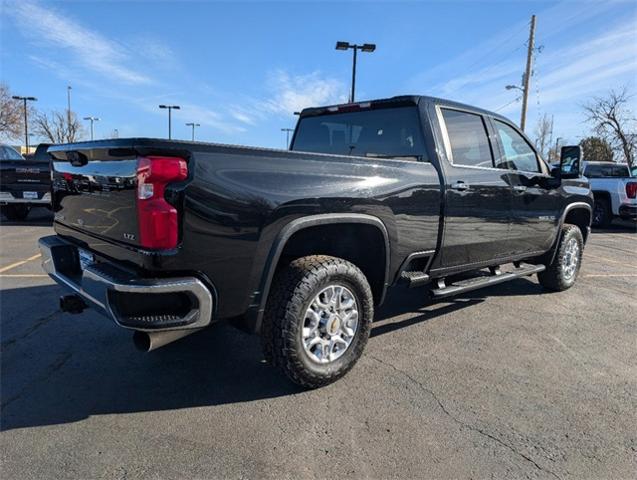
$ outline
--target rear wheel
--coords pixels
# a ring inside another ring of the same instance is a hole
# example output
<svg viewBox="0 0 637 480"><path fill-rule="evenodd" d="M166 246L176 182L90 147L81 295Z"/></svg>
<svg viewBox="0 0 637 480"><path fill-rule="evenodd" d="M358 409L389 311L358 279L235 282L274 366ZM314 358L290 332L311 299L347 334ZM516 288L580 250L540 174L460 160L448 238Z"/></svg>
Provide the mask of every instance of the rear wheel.
<svg viewBox="0 0 637 480"><path fill-rule="evenodd" d="M18 221L26 219L30 211L30 207L23 205L7 205L1 207L1 212L8 220L13 221Z"/></svg>
<svg viewBox="0 0 637 480"><path fill-rule="evenodd" d="M538 278L541 285L549 290L556 291L562 291L571 287L575 282L580 269L583 250L583 238L580 230L576 225L565 224L562 229L560 242L558 250L552 263L548 265L546 270L538 274Z"/></svg>
<svg viewBox="0 0 637 480"><path fill-rule="evenodd" d="M604 198L598 198L600 199L595 199L594 206L592 224L596 227L607 227L610 223L612 219L612 214L608 200Z"/></svg>
<svg viewBox="0 0 637 480"><path fill-rule="evenodd" d="M347 373L360 357L368 339L373 315L373 299L370 287L363 273L355 265L340 258L325 256L310 256L296 259L276 275L266 309L262 331L265 358L281 369L293 382L308 388L315 388L332 383Z"/></svg>

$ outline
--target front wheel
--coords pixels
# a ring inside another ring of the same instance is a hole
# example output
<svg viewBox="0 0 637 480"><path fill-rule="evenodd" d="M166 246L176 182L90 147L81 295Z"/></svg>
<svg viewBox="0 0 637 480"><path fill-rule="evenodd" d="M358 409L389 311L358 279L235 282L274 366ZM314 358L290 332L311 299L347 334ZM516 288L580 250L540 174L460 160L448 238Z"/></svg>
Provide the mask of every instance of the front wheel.
<svg viewBox="0 0 637 480"><path fill-rule="evenodd" d="M581 231L577 226L569 224L565 224L562 228L561 236L557 251L552 263L548 265L545 271L539 273L538 277L540 284L548 290L557 291L562 291L571 287L575 282L580 269L584 243Z"/></svg>
<svg viewBox="0 0 637 480"><path fill-rule="evenodd" d="M592 222L593 226L597 227L602 228L608 227L612 220L612 214L611 209L609 203L605 198L599 198L595 200L594 205Z"/></svg>
<svg viewBox="0 0 637 480"><path fill-rule="evenodd" d="M7 205L3 206L1 211L8 220L13 221L20 221L26 219L30 211L30 207L23 205Z"/></svg>
<svg viewBox="0 0 637 480"><path fill-rule="evenodd" d="M262 330L263 349L266 359L281 369L294 382L307 388L316 388L333 382L345 375L354 365L361 355L369 336L373 315L373 299L371 290L366 278L359 268L344 259L327 256L307 256L295 260L276 274L266 310Z"/></svg>

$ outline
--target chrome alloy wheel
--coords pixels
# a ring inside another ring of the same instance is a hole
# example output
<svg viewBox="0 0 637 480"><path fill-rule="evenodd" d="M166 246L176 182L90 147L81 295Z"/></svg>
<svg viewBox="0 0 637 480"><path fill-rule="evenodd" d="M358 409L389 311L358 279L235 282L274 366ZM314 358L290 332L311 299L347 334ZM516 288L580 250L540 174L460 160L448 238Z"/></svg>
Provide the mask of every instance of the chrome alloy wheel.
<svg viewBox="0 0 637 480"><path fill-rule="evenodd" d="M356 334L359 322L359 305L352 291L343 285L331 284L320 291L311 302L305 313L301 335L304 349L312 361L323 364L333 362L342 356L350 346Z"/></svg>
<svg viewBox="0 0 637 480"><path fill-rule="evenodd" d="M568 242L564 250L562 261L562 268L565 280L571 280L574 276L576 274L580 258L580 248L578 243L575 238L571 238Z"/></svg>

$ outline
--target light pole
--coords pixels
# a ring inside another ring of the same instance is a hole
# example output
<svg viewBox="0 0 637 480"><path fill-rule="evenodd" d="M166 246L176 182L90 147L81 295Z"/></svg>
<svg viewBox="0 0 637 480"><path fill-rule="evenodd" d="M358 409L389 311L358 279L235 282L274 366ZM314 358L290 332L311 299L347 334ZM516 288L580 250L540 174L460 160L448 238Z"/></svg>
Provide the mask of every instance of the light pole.
<svg viewBox="0 0 637 480"><path fill-rule="evenodd" d="M286 133L286 148L289 149L290 143L290 133L294 131L294 129L290 128L281 128L281 131Z"/></svg>
<svg viewBox="0 0 637 480"><path fill-rule="evenodd" d="M88 117L84 117L84 120L86 120L90 121L90 130L91 140L94 140L94 123L95 121L99 121L100 119L99 117L89 116Z"/></svg>
<svg viewBox="0 0 637 480"><path fill-rule="evenodd" d="M71 92L72 88L69 84L67 87L67 119L69 128L70 128L71 122Z"/></svg>
<svg viewBox="0 0 637 480"><path fill-rule="evenodd" d="M376 48L376 44L365 44L359 45L355 44L351 44L348 42L338 41L336 44L336 50L345 50L352 49L353 51L352 83L351 86L350 103L353 103L355 100L355 90L356 72L357 54L358 50L369 53L374 52Z"/></svg>
<svg viewBox="0 0 637 480"><path fill-rule="evenodd" d="M175 105L159 105L160 110L161 109L168 109L168 138L170 141L171 137L171 113L173 109L179 110L181 106Z"/></svg>
<svg viewBox="0 0 637 480"><path fill-rule="evenodd" d="M25 140L26 150L29 154L29 145L28 122L28 116L27 101L37 101L37 97L14 96L13 95L11 99L23 101L24 113L25 135Z"/></svg>
<svg viewBox="0 0 637 480"><path fill-rule="evenodd" d="M189 122L184 125L192 127L192 141L196 140L195 139L195 128L200 126L200 124L192 122Z"/></svg>

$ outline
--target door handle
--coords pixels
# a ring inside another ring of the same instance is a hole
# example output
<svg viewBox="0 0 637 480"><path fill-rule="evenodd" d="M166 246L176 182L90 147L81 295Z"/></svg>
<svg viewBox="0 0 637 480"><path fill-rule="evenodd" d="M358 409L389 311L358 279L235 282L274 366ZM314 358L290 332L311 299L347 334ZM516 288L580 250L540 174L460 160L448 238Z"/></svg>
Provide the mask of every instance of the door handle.
<svg viewBox="0 0 637 480"><path fill-rule="evenodd" d="M451 185L450 188L456 190L460 191L464 191L469 189L469 185L463 181L457 181Z"/></svg>
<svg viewBox="0 0 637 480"><path fill-rule="evenodd" d="M523 185L517 185L513 186L513 189L518 192L525 192L527 189L527 187Z"/></svg>

